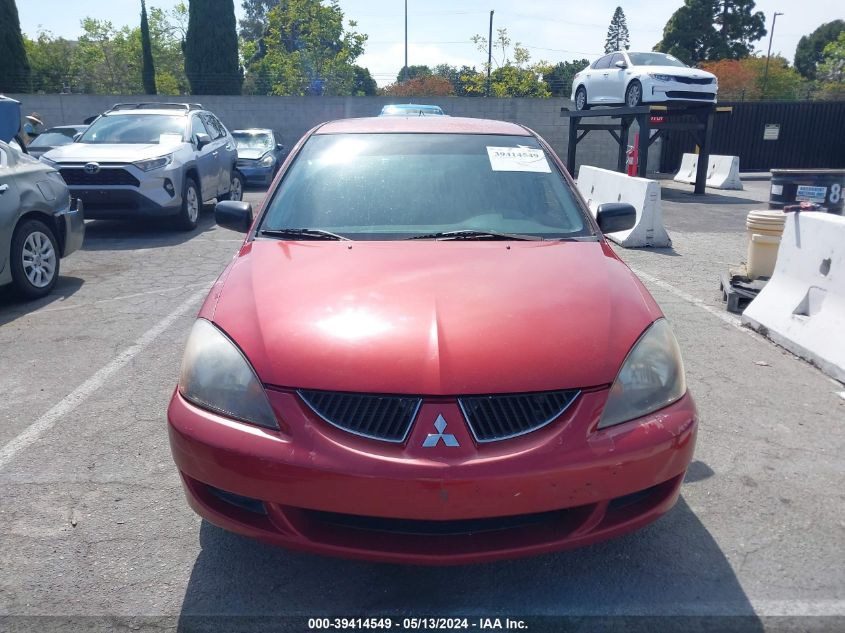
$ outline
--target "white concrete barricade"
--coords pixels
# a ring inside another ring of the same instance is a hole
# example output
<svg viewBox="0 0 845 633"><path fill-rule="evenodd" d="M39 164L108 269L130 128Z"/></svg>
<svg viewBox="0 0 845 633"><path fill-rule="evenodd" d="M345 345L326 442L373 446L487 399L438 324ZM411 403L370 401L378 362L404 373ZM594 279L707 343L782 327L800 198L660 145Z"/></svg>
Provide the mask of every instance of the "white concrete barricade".
<svg viewBox="0 0 845 633"><path fill-rule="evenodd" d="M788 214L772 278L742 313L742 323L750 326L793 353L807 360L835 379L845 382L845 248L845 217L817 212Z"/></svg>
<svg viewBox="0 0 845 633"><path fill-rule="evenodd" d="M607 238L626 248L641 247L671 247L671 241L662 221L661 198L660 186L657 181L643 178L631 177L618 172L589 166L580 166L577 186L595 218L599 204L621 202L633 205L637 213L635 226L630 230L607 234Z"/></svg>
<svg viewBox="0 0 845 633"><path fill-rule="evenodd" d="M729 190L744 190L739 173L739 157L733 156L710 155L708 163L706 185L708 187ZM695 183L698 160L698 154L684 153L682 159L681 167L672 180L690 184Z"/></svg>

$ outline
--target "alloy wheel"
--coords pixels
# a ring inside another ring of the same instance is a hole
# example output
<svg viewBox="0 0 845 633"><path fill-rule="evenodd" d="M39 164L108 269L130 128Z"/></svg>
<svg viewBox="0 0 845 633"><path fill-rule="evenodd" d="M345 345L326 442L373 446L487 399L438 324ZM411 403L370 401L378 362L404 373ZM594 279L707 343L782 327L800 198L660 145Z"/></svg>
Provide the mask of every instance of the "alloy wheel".
<svg viewBox="0 0 845 633"><path fill-rule="evenodd" d="M55 274L56 268L56 254L49 236L39 231L34 231L28 235L24 243L21 256L24 273L31 284L37 288L44 288L50 284Z"/></svg>

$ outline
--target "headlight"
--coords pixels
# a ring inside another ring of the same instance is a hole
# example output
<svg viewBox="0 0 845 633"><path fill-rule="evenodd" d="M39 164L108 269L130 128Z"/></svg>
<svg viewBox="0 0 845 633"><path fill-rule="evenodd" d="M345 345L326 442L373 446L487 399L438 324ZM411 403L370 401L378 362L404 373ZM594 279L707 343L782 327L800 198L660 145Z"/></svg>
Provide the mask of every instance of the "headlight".
<svg viewBox="0 0 845 633"><path fill-rule="evenodd" d="M172 162L172 154L168 154L163 156L141 161L138 161L133 164L140 169L145 172L164 167L168 165Z"/></svg>
<svg viewBox="0 0 845 633"><path fill-rule="evenodd" d="M607 428L649 414L678 400L686 393L685 376L679 346L666 319L659 319L653 323L639 339L627 356L611 389L598 428Z"/></svg>
<svg viewBox="0 0 845 633"><path fill-rule="evenodd" d="M275 160L274 156L271 154L266 154L260 161L260 165L264 167L268 167L274 164Z"/></svg>
<svg viewBox="0 0 845 633"><path fill-rule="evenodd" d="M179 391L184 398L200 406L240 420L276 430L279 427L262 385L248 361L231 340L207 320L197 319L191 331L184 355L178 386Z"/></svg>
<svg viewBox="0 0 845 633"><path fill-rule="evenodd" d="M649 73L649 76L655 80L668 82L669 81L674 81L674 77L670 75Z"/></svg>

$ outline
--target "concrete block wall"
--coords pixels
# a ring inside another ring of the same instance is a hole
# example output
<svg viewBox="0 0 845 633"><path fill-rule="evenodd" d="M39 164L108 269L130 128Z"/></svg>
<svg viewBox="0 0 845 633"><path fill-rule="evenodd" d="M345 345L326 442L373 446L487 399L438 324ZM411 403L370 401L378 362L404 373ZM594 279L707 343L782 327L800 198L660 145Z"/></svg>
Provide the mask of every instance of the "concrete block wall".
<svg viewBox="0 0 845 633"><path fill-rule="evenodd" d="M383 97L291 97L269 96L192 96L188 97L88 95L37 95L8 95L22 102L23 113L38 112L47 126L78 123L120 102L157 101L198 102L216 114L229 129L264 127L274 129L283 144L290 148L311 128L325 121L342 118L376 116L385 104L415 100ZM418 101L439 105L450 115L511 121L527 126L542 136L565 162L568 140L568 119L560 117L560 107L573 108L569 99L529 99L525 98L499 99L456 97L431 97ZM579 143L576 168L582 164L611 169L616 167L617 145L606 131L591 133ZM649 161L650 166L657 168L659 157L659 141L652 146Z"/></svg>

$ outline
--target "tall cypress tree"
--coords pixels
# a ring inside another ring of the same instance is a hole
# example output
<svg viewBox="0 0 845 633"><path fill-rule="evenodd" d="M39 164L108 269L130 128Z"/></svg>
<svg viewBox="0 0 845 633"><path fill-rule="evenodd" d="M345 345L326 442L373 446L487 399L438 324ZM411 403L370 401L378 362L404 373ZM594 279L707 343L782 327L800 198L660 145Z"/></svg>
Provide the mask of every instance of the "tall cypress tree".
<svg viewBox="0 0 845 633"><path fill-rule="evenodd" d="M15 0L0 0L0 92L25 92L29 91L30 69L22 36L18 12Z"/></svg>
<svg viewBox="0 0 845 633"><path fill-rule="evenodd" d="M208 95L212 94L229 95L241 94L243 74L239 64L237 31L233 0L190 0L188 29L184 48L185 56L185 70L193 95Z"/></svg>
<svg viewBox="0 0 845 633"><path fill-rule="evenodd" d="M141 21L140 30L142 50L142 80L145 93L151 95L157 95L155 70L149 29L148 19L145 4L145 0L141 0Z"/></svg>
<svg viewBox="0 0 845 633"><path fill-rule="evenodd" d="M611 53L617 51L626 50L630 48L629 35L625 15L621 7L618 6L615 10L607 32L605 47L605 53Z"/></svg>

